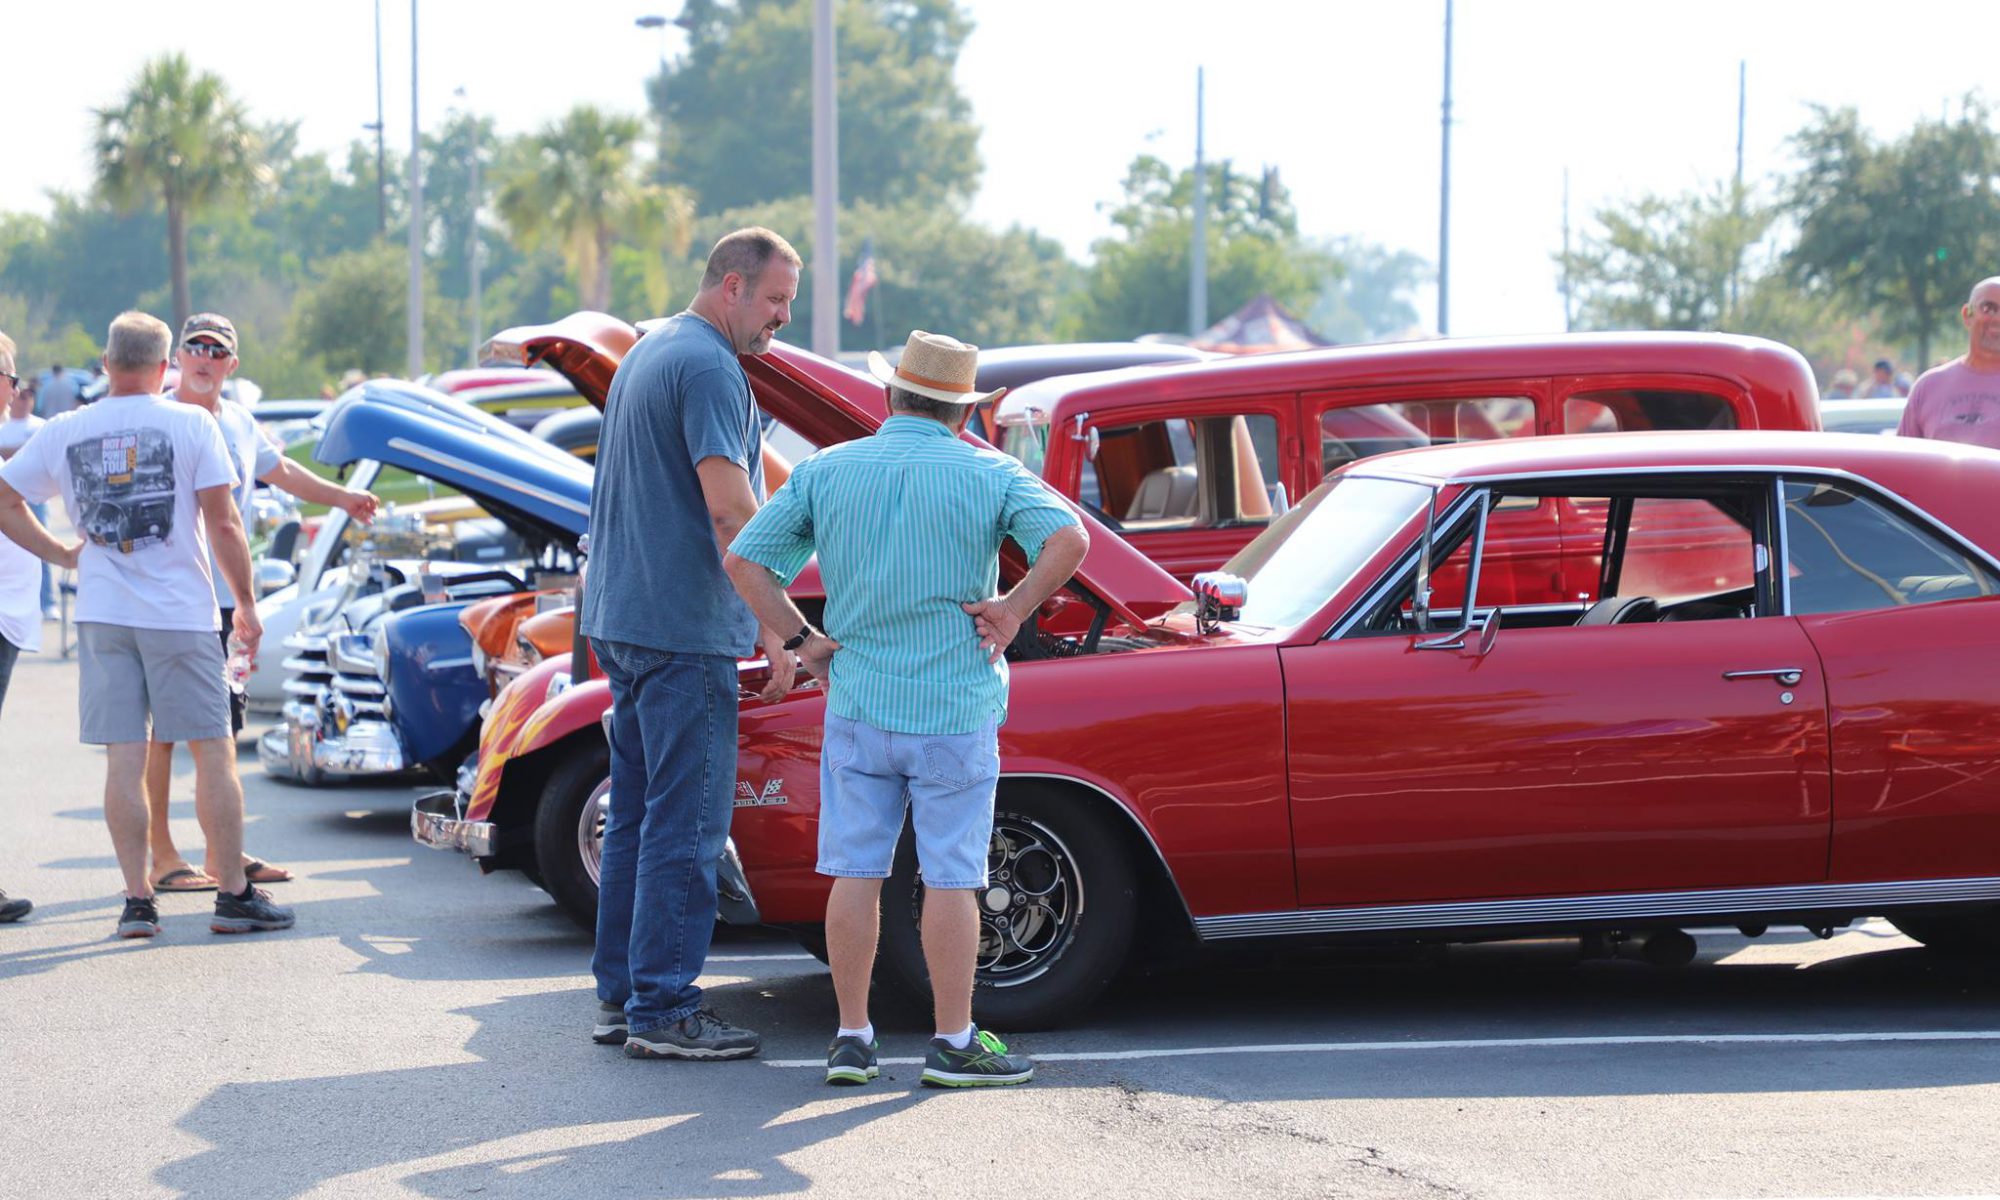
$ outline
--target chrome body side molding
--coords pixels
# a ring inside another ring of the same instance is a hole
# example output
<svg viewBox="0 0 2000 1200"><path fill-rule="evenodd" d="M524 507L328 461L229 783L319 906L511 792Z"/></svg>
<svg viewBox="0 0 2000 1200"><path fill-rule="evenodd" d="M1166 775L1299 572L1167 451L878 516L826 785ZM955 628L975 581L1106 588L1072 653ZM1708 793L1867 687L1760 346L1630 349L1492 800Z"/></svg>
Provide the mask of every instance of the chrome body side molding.
<svg viewBox="0 0 2000 1200"><path fill-rule="evenodd" d="M1473 901L1410 905L1383 905L1196 917L1193 922L1201 939L1210 941L1244 937L1386 931L1438 928L1471 928L1676 919L1742 913L1830 910L1878 911L1909 906L2000 900L2000 876L1919 881L1898 881Z"/></svg>

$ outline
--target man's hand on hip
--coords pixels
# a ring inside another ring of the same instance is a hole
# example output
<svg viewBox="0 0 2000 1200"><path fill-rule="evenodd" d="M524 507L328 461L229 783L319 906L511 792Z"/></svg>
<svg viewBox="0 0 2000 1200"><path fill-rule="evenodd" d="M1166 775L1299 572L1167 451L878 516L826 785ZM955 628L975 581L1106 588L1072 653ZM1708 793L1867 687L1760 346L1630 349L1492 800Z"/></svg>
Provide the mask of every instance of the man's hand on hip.
<svg viewBox="0 0 2000 1200"><path fill-rule="evenodd" d="M842 648L840 643L823 633L815 632L800 648L798 652L807 671L824 683L829 681L830 663L836 652Z"/></svg>
<svg viewBox="0 0 2000 1200"><path fill-rule="evenodd" d="M994 597L986 600L962 604L962 608L973 618L975 630L981 642L981 649L989 653L989 663L999 661L1015 638L1025 620L1004 597Z"/></svg>

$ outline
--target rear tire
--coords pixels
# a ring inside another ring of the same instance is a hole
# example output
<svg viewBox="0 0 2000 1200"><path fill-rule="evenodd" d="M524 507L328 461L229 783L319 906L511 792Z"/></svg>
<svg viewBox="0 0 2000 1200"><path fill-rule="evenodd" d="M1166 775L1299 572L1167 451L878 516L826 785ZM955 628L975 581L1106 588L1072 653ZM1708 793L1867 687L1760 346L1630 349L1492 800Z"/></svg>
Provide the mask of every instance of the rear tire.
<svg viewBox="0 0 2000 1200"><path fill-rule="evenodd" d="M1088 802L1067 794L1025 790L1001 794L996 804L987 889L979 893L981 922L980 958L974 984L973 1011L978 1022L1009 1031L1047 1027L1073 1015L1097 998L1124 966L1133 943L1138 909L1135 870L1125 843L1110 816ZM913 831L906 826L884 894L881 942L883 972L891 984L921 1004L931 1000L919 929L924 893L918 869Z"/></svg>
<svg viewBox="0 0 2000 1200"><path fill-rule="evenodd" d="M597 742L572 750L552 771L537 805L533 829L537 880L580 927L595 931L598 902L597 860L601 852L602 824L596 816L597 798L609 787L609 752L607 744ZM587 818L595 831L595 846L588 845Z"/></svg>

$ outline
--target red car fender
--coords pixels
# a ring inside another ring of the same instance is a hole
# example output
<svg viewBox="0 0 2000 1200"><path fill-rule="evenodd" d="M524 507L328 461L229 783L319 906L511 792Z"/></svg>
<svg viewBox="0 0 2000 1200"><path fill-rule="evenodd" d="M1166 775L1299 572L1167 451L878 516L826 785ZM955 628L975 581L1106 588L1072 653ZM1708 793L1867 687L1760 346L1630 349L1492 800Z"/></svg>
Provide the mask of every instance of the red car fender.
<svg viewBox="0 0 2000 1200"><path fill-rule="evenodd" d="M499 795L501 775L507 763L528 751L527 733L539 711L549 706L548 692L558 676L570 673L571 655L559 655L543 661L521 674L493 700L480 732L475 780L467 814L477 819L486 819Z"/></svg>

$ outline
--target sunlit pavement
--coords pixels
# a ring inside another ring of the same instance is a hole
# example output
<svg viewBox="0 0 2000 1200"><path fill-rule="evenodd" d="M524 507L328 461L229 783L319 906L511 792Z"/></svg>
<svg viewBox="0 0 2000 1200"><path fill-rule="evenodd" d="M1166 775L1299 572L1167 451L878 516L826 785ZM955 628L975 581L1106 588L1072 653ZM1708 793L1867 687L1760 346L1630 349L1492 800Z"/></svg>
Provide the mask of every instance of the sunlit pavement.
<svg viewBox="0 0 2000 1200"><path fill-rule="evenodd" d="M1878 923L1822 941L1793 930L1751 943L1732 933L1700 933L1701 961L1678 971L1621 961L1578 963L1568 942L1412 954L1304 955L1251 948L1128 983L1072 1027L1015 1039L1042 1063L1028 1088L938 1095L915 1086L927 1021L910 1008L882 1007L884 1078L864 1089L829 1090L818 1075L834 1012L826 970L775 935L725 933L706 981L717 1009L765 1034L762 1060L729 1064L638 1063L590 1042L589 941L518 873L483 878L462 858L419 849L407 837L408 786L303 791L263 777L244 738L250 850L301 874L272 892L300 912L294 931L227 939L206 932L207 895L163 897L164 935L149 944L113 940L119 882L99 813L101 755L75 743L75 664L56 657L52 625L49 653L22 658L0 727L0 887L37 902L29 921L0 932L0 1197L577 1196L935 1195L940 1196L1963 1196L1995 1191L2000 1169L2000 968L1933 957ZM200 846L184 761L172 811L183 848Z"/></svg>

